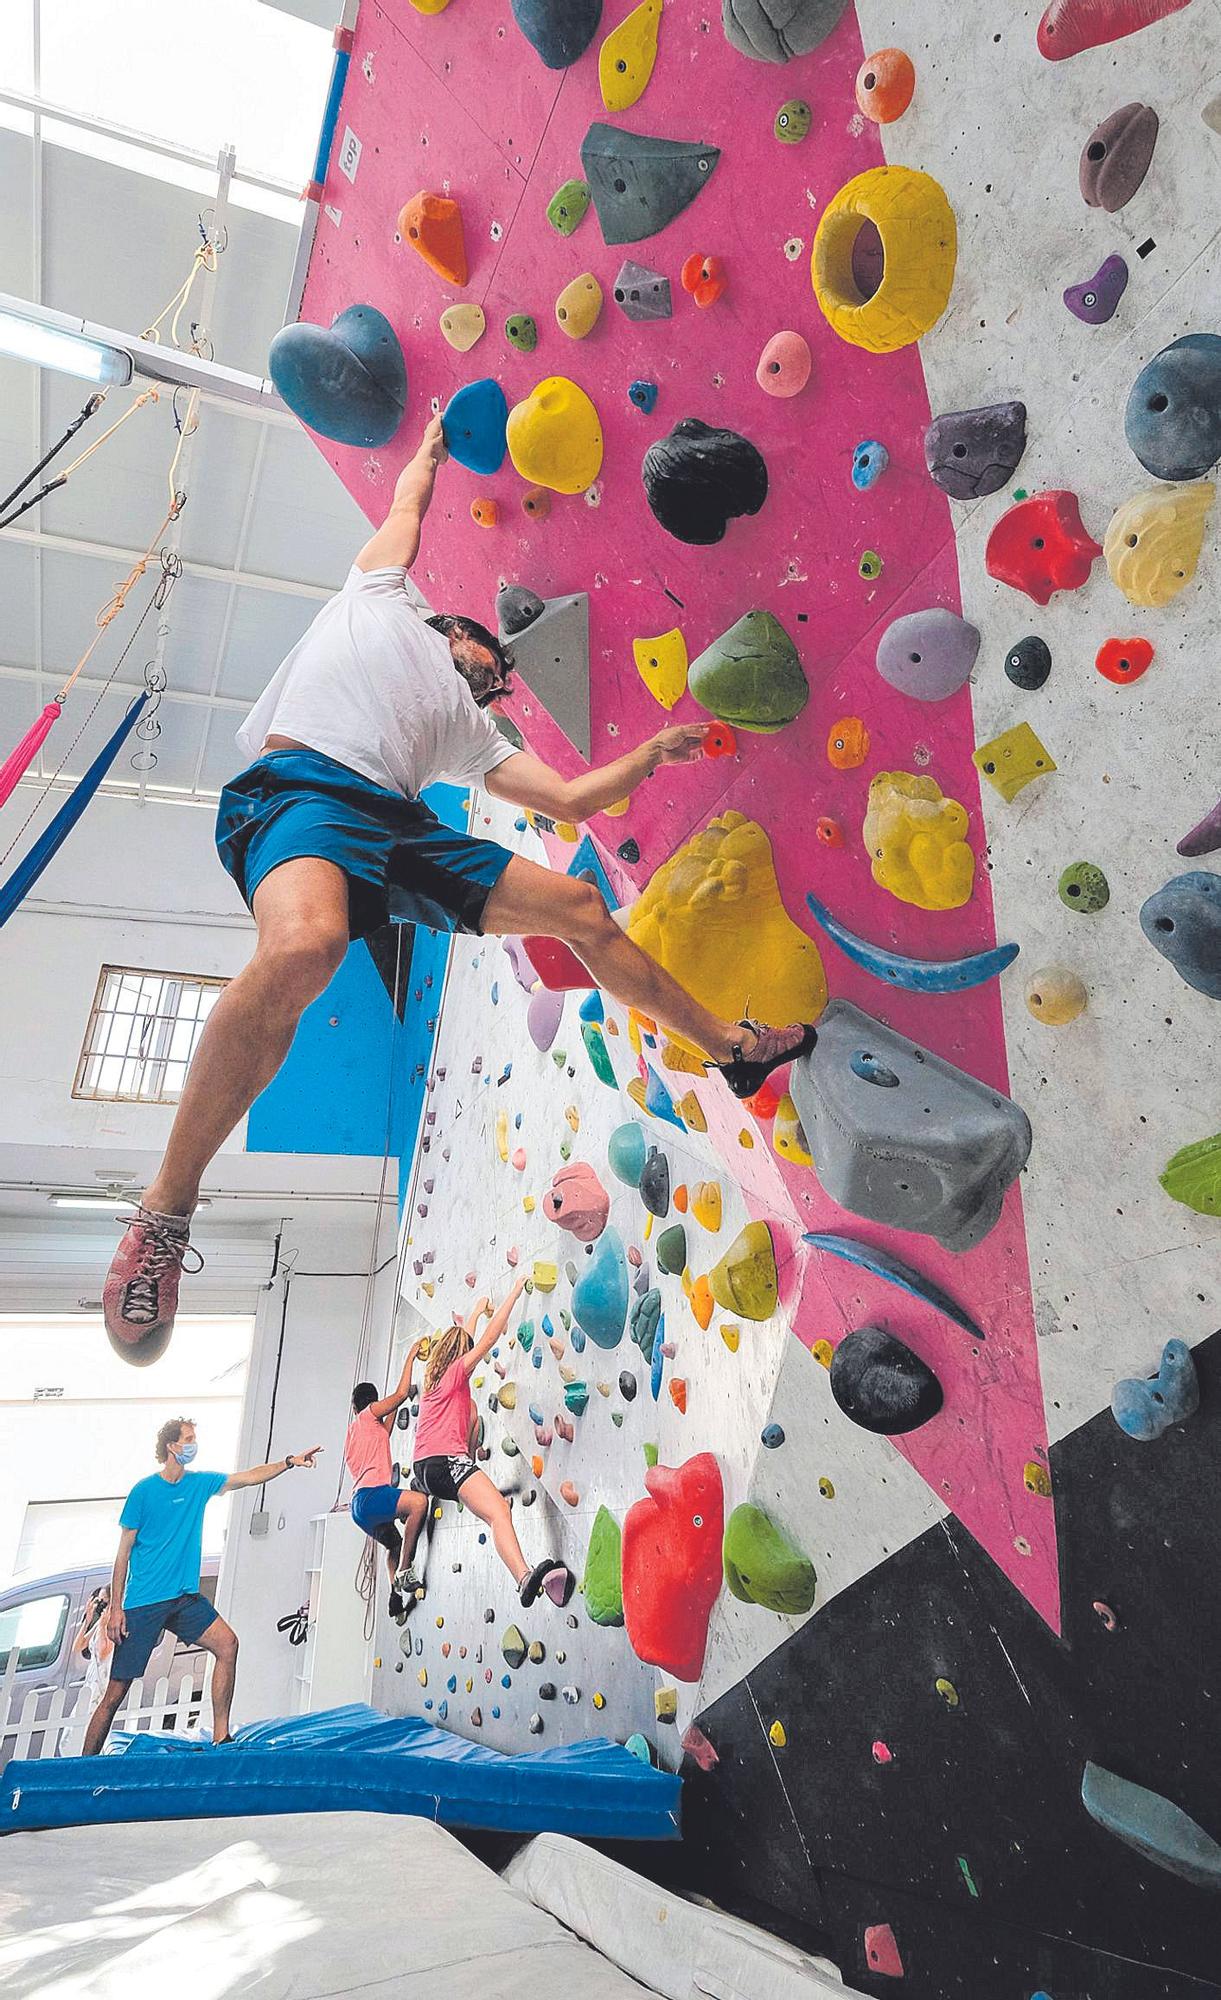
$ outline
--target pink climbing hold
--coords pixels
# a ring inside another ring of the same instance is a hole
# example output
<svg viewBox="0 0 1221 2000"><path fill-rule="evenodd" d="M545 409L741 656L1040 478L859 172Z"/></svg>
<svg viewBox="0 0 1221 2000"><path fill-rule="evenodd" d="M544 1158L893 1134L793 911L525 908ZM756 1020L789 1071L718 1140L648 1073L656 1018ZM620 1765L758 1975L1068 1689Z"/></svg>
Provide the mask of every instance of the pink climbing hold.
<svg viewBox="0 0 1221 2000"><path fill-rule="evenodd" d="M804 337L795 331L787 330L774 334L764 348L756 369L756 380L760 388L773 397L787 398L797 395L807 385L812 365L811 351Z"/></svg>
<svg viewBox="0 0 1221 2000"><path fill-rule="evenodd" d="M710 1618L722 1582L723 1490L720 1469L713 1454L704 1451L676 1468L658 1464L644 1473L648 1497L635 1502L626 1515L622 1536L622 1584L625 1621L629 1641L638 1657L686 1681L697 1681L703 1664Z"/></svg>
<svg viewBox="0 0 1221 2000"><path fill-rule="evenodd" d="M575 1508L579 1503L579 1492L576 1486L570 1481L562 1481L559 1488L560 1495L568 1506Z"/></svg>
<svg viewBox="0 0 1221 2000"><path fill-rule="evenodd" d="M1050 0L1039 24L1036 39L1040 53L1049 61L1059 61L1128 36L1165 19L1189 5L1191 0Z"/></svg>
<svg viewBox="0 0 1221 2000"><path fill-rule="evenodd" d="M893 1754L885 1742L880 1740L875 1740L871 1747L871 1753L874 1761L879 1765L885 1765L893 1761Z"/></svg>
<svg viewBox="0 0 1221 2000"><path fill-rule="evenodd" d="M554 1433L567 1443L573 1443L575 1436L575 1427L571 1421L557 1414L554 1420Z"/></svg>
<svg viewBox="0 0 1221 2000"><path fill-rule="evenodd" d="M517 1246L511 1246L506 1253L506 1260L510 1268L516 1268L519 1260L519 1250Z"/></svg>
<svg viewBox="0 0 1221 2000"><path fill-rule="evenodd" d="M471 1271L466 1274L464 1281L469 1288L473 1289L477 1281L477 1274Z"/></svg>
<svg viewBox="0 0 1221 2000"><path fill-rule="evenodd" d="M511 1164L518 1172L524 1171L527 1163L527 1155L524 1148L519 1147L512 1153Z"/></svg>
<svg viewBox="0 0 1221 2000"><path fill-rule="evenodd" d="M716 1749L699 1727L693 1723L687 1727L681 1738L681 1747L685 1754L689 1755L701 1770L708 1772L717 1766L719 1759Z"/></svg>
<svg viewBox="0 0 1221 2000"><path fill-rule="evenodd" d="M549 1218L582 1242L592 1242L600 1236L608 1220L610 1199L593 1168L586 1162L573 1162L558 1170L543 1200L543 1209Z"/></svg>
<svg viewBox="0 0 1221 2000"><path fill-rule="evenodd" d="M905 1970L899 1949L892 1930L888 1923L866 1927L864 1933L864 1948L869 1969L877 1975L900 1978L904 1976Z"/></svg>

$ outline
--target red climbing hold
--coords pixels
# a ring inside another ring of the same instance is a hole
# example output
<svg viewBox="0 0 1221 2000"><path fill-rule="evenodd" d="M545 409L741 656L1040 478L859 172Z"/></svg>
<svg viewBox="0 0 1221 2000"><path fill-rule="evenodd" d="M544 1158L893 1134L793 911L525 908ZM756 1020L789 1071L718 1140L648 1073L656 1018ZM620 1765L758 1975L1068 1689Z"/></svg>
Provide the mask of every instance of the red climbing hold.
<svg viewBox="0 0 1221 2000"><path fill-rule="evenodd" d="M728 281L720 258L693 253L683 264L681 274L682 287L692 295L697 306L707 308L722 296Z"/></svg>
<svg viewBox="0 0 1221 2000"><path fill-rule="evenodd" d="M844 843L844 836L842 828L837 820L830 816L822 816L817 819L815 828L816 836L823 844L833 847L842 847Z"/></svg>
<svg viewBox="0 0 1221 2000"><path fill-rule="evenodd" d="M765 1080L758 1090L742 1102L746 1108L761 1122L769 1123L776 1117L782 1096L769 1081Z"/></svg>
<svg viewBox="0 0 1221 2000"><path fill-rule="evenodd" d="M703 754L708 760L737 754L737 743L734 731L728 724L717 722L706 727L703 743Z"/></svg>
<svg viewBox="0 0 1221 2000"><path fill-rule="evenodd" d="M1089 536L1081 520L1078 498L1066 490L1052 490L1026 498L1009 509L994 526L985 547L986 572L1045 606L1056 591L1078 589L1087 582L1094 560L1103 553L1102 547Z"/></svg>
<svg viewBox="0 0 1221 2000"><path fill-rule="evenodd" d="M1105 641L1097 653L1095 664L1098 672L1105 678L1118 685L1124 685L1141 678L1154 658L1154 648L1147 639L1138 637L1124 640L1112 639Z"/></svg>
<svg viewBox="0 0 1221 2000"><path fill-rule="evenodd" d="M878 1975L900 1978L904 1976L905 1968L891 1927L885 1923L866 1927L864 1933L864 1948L869 1970Z"/></svg>
<svg viewBox="0 0 1221 2000"><path fill-rule="evenodd" d="M578 990L589 991L596 983L587 969L563 941L544 936L531 936L522 938L522 945L527 957L545 987L553 991Z"/></svg>
<svg viewBox="0 0 1221 2000"><path fill-rule="evenodd" d="M1185 8L1191 0L1050 0L1037 29L1037 44L1041 54L1050 61L1059 61L1135 33Z"/></svg>
<svg viewBox="0 0 1221 2000"><path fill-rule="evenodd" d="M658 1465L646 1471L645 1482L649 1497L638 1501L627 1511L622 1533L622 1581L625 1622L629 1641L638 1657L686 1681L697 1681L703 1664L710 1616L722 1582L723 1493L720 1469L714 1456L704 1451L676 1468Z"/></svg>

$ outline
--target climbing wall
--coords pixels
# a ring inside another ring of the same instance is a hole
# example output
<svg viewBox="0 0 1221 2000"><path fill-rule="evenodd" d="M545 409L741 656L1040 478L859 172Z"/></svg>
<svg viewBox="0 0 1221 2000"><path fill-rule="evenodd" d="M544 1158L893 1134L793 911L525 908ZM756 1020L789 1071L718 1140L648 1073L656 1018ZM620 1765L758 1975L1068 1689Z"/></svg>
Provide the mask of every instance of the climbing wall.
<svg viewBox="0 0 1221 2000"><path fill-rule="evenodd" d="M473 798L473 828L597 881L638 937L713 1004L783 1022L830 999L814 1055L745 1108L607 996L549 998L529 960L489 939L454 947L412 1203L406 1297L422 1328L540 1259L542 1279L479 1385L490 1470L510 1489L527 1553L557 1546L601 1601L613 1568L628 1624L596 1623L584 1598L522 1617L491 1551L452 1507L435 1523L425 1604L378 1638L382 1696L508 1747L606 1730L675 1765L695 1725L688 1825L706 1887L831 1941L847 1976L871 1991L1188 1995L1216 1955L1204 1881L1221 1853L1171 1820L1171 1800L1221 1839L1201 1774L1218 1748L1204 1684L1165 1635L1200 1594L1162 1511L1220 1497L1207 1406L1191 1414L1215 1313L1219 1190L1213 1012L1221 981L1209 837L1174 848L1217 799L1211 467L1221 447L1215 223L1221 33L1213 0L1061 0L1047 12L816 3L789 9L790 61L751 59L772 8L640 7L599 68L599 46L630 10L568 7L561 50L542 1L459 0L437 14L363 0L302 312L322 328L357 303L385 314L406 359L405 417L379 446L318 443L374 519L431 410L492 377L514 412L498 470L443 469L415 575L436 606L493 620L505 584L565 603L562 648L523 632L511 727L566 774L605 760L672 719L716 722L700 764L661 771L620 814L557 830ZM610 1203L587 1244L551 1219L552 1176L583 1162ZM992 1744L1039 1770L1012 1816L978 1783ZM420 191L458 203L467 282L441 276L411 245L455 250ZM1144 1744L1136 1719L1151 1672L1173 1686L1177 1725ZM575 452L572 393L592 398L601 451ZM1054 1938L1031 1947L1054 1886ZM547 1656L518 1662L512 1625Z"/></svg>

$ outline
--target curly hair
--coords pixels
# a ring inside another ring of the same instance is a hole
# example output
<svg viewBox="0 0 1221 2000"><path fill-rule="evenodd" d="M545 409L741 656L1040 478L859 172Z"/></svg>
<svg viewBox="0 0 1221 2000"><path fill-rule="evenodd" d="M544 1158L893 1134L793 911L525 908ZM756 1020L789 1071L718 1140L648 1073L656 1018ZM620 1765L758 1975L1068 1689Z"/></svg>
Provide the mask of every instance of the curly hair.
<svg viewBox="0 0 1221 2000"><path fill-rule="evenodd" d="M449 1367L469 1351L473 1344L472 1337L465 1327L455 1323L432 1339L425 1370L423 1387L425 1394L434 1389Z"/></svg>
<svg viewBox="0 0 1221 2000"><path fill-rule="evenodd" d="M155 1454L158 1463L162 1465L166 1462L170 1448L178 1442L185 1427L194 1423L194 1418L179 1417L165 1421L156 1435Z"/></svg>

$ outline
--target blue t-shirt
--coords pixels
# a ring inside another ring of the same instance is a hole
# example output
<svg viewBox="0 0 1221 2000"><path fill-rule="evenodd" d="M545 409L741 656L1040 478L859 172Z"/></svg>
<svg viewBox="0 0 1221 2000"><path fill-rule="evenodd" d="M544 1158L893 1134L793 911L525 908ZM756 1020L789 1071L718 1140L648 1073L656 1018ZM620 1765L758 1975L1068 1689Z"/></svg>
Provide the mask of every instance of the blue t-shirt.
<svg viewBox="0 0 1221 2000"><path fill-rule="evenodd" d="M120 1517L121 1528L136 1531L124 1601L128 1610L198 1591L201 1570L203 1517L207 1502L224 1487L228 1474L186 1471L176 1483L154 1474L140 1480L129 1492Z"/></svg>

